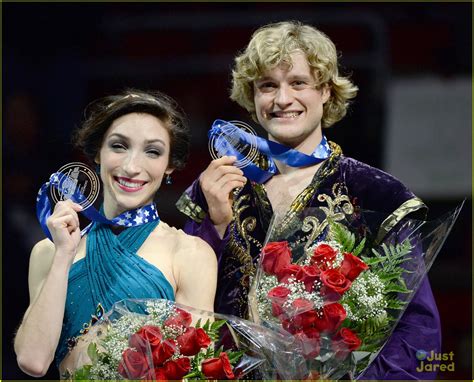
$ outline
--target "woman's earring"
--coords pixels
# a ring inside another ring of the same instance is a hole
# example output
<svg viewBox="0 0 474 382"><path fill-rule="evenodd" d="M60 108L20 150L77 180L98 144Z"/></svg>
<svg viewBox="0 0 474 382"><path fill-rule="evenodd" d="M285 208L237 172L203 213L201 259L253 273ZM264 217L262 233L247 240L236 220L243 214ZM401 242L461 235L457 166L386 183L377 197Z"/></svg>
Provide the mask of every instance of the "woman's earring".
<svg viewBox="0 0 474 382"><path fill-rule="evenodd" d="M171 174L167 174L165 178L165 184L167 185L171 185L172 183L172 181Z"/></svg>
<svg viewBox="0 0 474 382"><path fill-rule="evenodd" d="M96 174L100 175L100 164L97 164L95 168L95 170Z"/></svg>

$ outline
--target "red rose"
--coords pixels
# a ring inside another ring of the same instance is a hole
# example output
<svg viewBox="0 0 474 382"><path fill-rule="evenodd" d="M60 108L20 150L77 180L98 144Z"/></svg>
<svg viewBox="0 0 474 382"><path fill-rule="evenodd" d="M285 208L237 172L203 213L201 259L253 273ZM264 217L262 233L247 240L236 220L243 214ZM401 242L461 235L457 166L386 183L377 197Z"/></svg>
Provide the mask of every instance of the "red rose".
<svg viewBox="0 0 474 382"><path fill-rule="evenodd" d="M146 373L144 378L142 379L145 381L167 381L168 379L163 368L152 368Z"/></svg>
<svg viewBox="0 0 474 382"><path fill-rule="evenodd" d="M304 330L304 334L309 338L320 338L320 332L316 328L312 327L311 328Z"/></svg>
<svg viewBox="0 0 474 382"><path fill-rule="evenodd" d="M351 329L347 328L341 328L336 334L333 339L332 347L336 354L336 358L341 359L345 358L351 352L358 349L361 346L362 342L358 336Z"/></svg>
<svg viewBox="0 0 474 382"><path fill-rule="evenodd" d="M292 334L294 334L298 333L302 331L302 328L295 326L293 320L291 319L285 319L287 318L281 319L284 317L280 317L283 329Z"/></svg>
<svg viewBox="0 0 474 382"><path fill-rule="evenodd" d="M142 378L149 369L149 365L146 356L142 353L129 348L122 353L122 359L119 364L118 371L124 378L129 379L138 379Z"/></svg>
<svg viewBox="0 0 474 382"><path fill-rule="evenodd" d="M135 333L129 337L129 347L135 349L140 352L145 353L147 352L149 345L148 341L144 339L139 334Z"/></svg>
<svg viewBox="0 0 474 382"><path fill-rule="evenodd" d="M202 369L202 373L208 378L213 379L234 379L235 377L228 356L226 352L221 352L218 358L212 358L204 360L201 365Z"/></svg>
<svg viewBox="0 0 474 382"><path fill-rule="evenodd" d="M319 355L320 349L320 340L319 333L313 329L312 332L312 337L308 336L306 332L301 332L294 335L294 343L299 351L305 359L310 359L314 358Z"/></svg>
<svg viewBox="0 0 474 382"><path fill-rule="evenodd" d="M352 281L358 277L361 272L368 269L368 265L359 258L355 256L351 253L344 253L344 258L341 264L340 268L340 272L348 279Z"/></svg>
<svg viewBox="0 0 474 382"><path fill-rule="evenodd" d="M327 264L333 262L338 252L331 246L327 244L319 244L314 251L310 263L316 265L322 269L327 269Z"/></svg>
<svg viewBox="0 0 474 382"><path fill-rule="evenodd" d="M175 313L171 316L164 322L164 326L175 326L180 327L185 326L183 327L188 327L190 326L192 321L192 317L191 314L181 309L177 308L175 308Z"/></svg>
<svg viewBox="0 0 474 382"><path fill-rule="evenodd" d="M346 311L342 305L336 302L337 303L326 304L322 309L322 315L317 317L315 324L315 326L319 331L324 332L332 332L336 330L343 322L347 315Z"/></svg>
<svg viewBox="0 0 474 382"><path fill-rule="evenodd" d="M299 331L304 330L313 326L317 319L317 313L312 302L304 299L300 298L293 301L292 306L295 310L294 312L295 314L290 320L292 324L293 328Z"/></svg>
<svg viewBox="0 0 474 382"><path fill-rule="evenodd" d="M333 292L341 295L351 287L351 281L345 277L342 273L335 269L329 269L321 273L321 280L323 284L324 292L329 293Z"/></svg>
<svg viewBox="0 0 474 382"><path fill-rule="evenodd" d="M193 327L189 327L183 334L176 338L181 354L187 356L192 356L198 353L201 348L206 348L211 342L211 340L205 331L201 328L196 329Z"/></svg>
<svg viewBox="0 0 474 382"><path fill-rule="evenodd" d="M276 275L280 283L287 283L289 278L295 278L296 273L300 270L301 266L300 266L296 264L289 264L280 270Z"/></svg>
<svg viewBox="0 0 474 382"><path fill-rule="evenodd" d="M283 304L275 303L277 302L273 302L271 303L272 311L272 315L275 317L279 318L284 315L285 315L285 311L283 307Z"/></svg>
<svg viewBox="0 0 474 382"><path fill-rule="evenodd" d="M147 351L147 344L149 343L152 349L160 344L162 339L162 335L161 331L159 327L150 325L142 326L139 331L132 335L129 339L129 346L137 349L138 350Z"/></svg>
<svg viewBox="0 0 474 382"><path fill-rule="evenodd" d="M289 289L283 286L278 286L273 288L268 292L267 297L271 300L272 308L272 314L276 317L280 317L284 312L283 305L287 298L290 293Z"/></svg>
<svg viewBox="0 0 474 382"><path fill-rule="evenodd" d="M299 329L304 331L304 330L313 326L314 326L318 317L317 315L317 311L313 309L297 315L292 318L293 324L295 327Z"/></svg>
<svg viewBox="0 0 474 382"><path fill-rule="evenodd" d="M295 311L296 314L313 310L314 305L311 301L301 298L297 298L299 299L295 299L292 303L292 307L296 310Z"/></svg>
<svg viewBox="0 0 474 382"><path fill-rule="evenodd" d="M269 243L263 248L262 253L263 253L262 264L263 269L267 274L274 275L278 274L284 267L290 265L291 259L291 252L287 240L282 242L273 242Z"/></svg>
<svg viewBox="0 0 474 382"><path fill-rule="evenodd" d="M269 291L267 295L270 300L275 301L285 301L287 297L290 293L290 290L284 286L276 286Z"/></svg>
<svg viewBox="0 0 474 382"><path fill-rule="evenodd" d="M188 374L191 369L191 363L189 358L185 357L182 357L175 360L170 360L165 363L163 367L166 377L170 380L180 380L187 374Z"/></svg>
<svg viewBox="0 0 474 382"><path fill-rule="evenodd" d="M161 366L170 358L174 355L178 348L176 342L168 339L160 343L153 351L152 355L153 359L153 363L155 367Z"/></svg>
<svg viewBox="0 0 474 382"><path fill-rule="evenodd" d="M314 287L314 282L318 279L320 274L320 270L317 267L313 266L304 266L300 268L296 274L296 279L299 281L304 283L306 291L309 292L313 291Z"/></svg>

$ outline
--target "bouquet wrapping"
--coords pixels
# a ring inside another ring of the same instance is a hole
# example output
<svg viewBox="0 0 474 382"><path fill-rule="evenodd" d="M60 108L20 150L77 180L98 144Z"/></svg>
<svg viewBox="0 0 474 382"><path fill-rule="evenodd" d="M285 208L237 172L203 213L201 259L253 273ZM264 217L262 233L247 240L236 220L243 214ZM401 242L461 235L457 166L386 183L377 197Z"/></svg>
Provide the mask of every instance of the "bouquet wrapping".
<svg viewBox="0 0 474 382"><path fill-rule="evenodd" d="M236 379L241 378L267 361L263 354L275 352L290 340L286 336L251 322L235 317L216 314L184 306L168 300L159 299L129 300L120 301L94 325L94 329L87 334L87 345L79 355L75 355L73 365L65 377L70 380L151 380L212 379Z"/></svg>
<svg viewBox="0 0 474 382"><path fill-rule="evenodd" d="M280 333L289 334L293 338L285 343L284 354L289 357L269 353L271 368L262 367L265 379L281 378L288 379L355 379L363 373L384 346L442 246L459 213L462 206L433 222L410 219L383 220L387 217L379 213L348 210L333 211L326 208L308 208L302 212L299 219L293 219L293 223L285 226L279 216L274 216L260 257L259 264L249 295L249 312L253 321Z"/></svg>

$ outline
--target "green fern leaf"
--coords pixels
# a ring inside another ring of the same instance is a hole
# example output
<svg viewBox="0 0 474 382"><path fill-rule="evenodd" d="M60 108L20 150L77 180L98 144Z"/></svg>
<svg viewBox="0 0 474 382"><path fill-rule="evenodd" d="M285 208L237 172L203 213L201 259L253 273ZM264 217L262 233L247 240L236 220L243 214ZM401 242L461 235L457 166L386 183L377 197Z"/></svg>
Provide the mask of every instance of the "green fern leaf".
<svg viewBox="0 0 474 382"><path fill-rule="evenodd" d="M406 286L401 284L390 283L386 285L385 289L384 289L386 293L408 293L412 291L406 288Z"/></svg>
<svg viewBox="0 0 474 382"><path fill-rule="evenodd" d="M392 309L399 310L403 308L404 307L406 303L402 301L394 299L393 300L389 300L387 303L387 308Z"/></svg>
<svg viewBox="0 0 474 382"><path fill-rule="evenodd" d="M335 222L330 222L330 230L329 237L333 240L337 242L341 245L341 250L344 252L352 252L355 244L355 236L343 225L339 223Z"/></svg>
<svg viewBox="0 0 474 382"><path fill-rule="evenodd" d="M219 357L220 354L223 350L223 346L220 346L219 348L215 350L214 355L214 357Z"/></svg>
<svg viewBox="0 0 474 382"><path fill-rule="evenodd" d="M366 240L364 237L362 240L352 252L354 256L358 256L363 250L366 242Z"/></svg>
<svg viewBox="0 0 474 382"><path fill-rule="evenodd" d="M98 358L98 352L96 343L90 343L87 349L87 354L89 357L93 364L97 362Z"/></svg>
<svg viewBox="0 0 474 382"><path fill-rule="evenodd" d="M398 270L389 272L376 272L381 280L386 282L399 279L402 274L403 274L403 270L401 269Z"/></svg>
<svg viewBox="0 0 474 382"><path fill-rule="evenodd" d="M90 370L92 366L93 365L84 365L84 366L80 368L74 372L74 380L90 380Z"/></svg>
<svg viewBox="0 0 474 382"><path fill-rule="evenodd" d="M211 328L213 330L217 330L221 328L225 323L226 325L226 320L217 320L212 323Z"/></svg>
<svg viewBox="0 0 474 382"><path fill-rule="evenodd" d="M208 319L202 327L203 330L207 332L209 331L211 327L211 323L209 319Z"/></svg>
<svg viewBox="0 0 474 382"><path fill-rule="evenodd" d="M245 352L246 351L240 350L242 351L237 351L227 352L229 359L230 363L233 365L238 362L238 361L242 356Z"/></svg>
<svg viewBox="0 0 474 382"><path fill-rule="evenodd" d="M197 329L201 327L201 318L199 318L195 325L196 330Z"/></svg>
<svg viewBox="0 0 474 382"><path fill-rule="evenodd" d="M372 257L362 256L361 258L365 263L371 267L384 261L385 258L383 257ZM374 249L373 251L375 251Z"/></svg>

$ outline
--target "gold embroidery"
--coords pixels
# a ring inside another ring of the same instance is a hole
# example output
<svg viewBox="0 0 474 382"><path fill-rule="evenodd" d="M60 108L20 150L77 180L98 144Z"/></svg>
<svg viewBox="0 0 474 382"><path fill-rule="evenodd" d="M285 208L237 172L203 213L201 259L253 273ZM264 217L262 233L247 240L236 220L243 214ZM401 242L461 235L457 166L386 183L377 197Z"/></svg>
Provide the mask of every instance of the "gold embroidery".
<svg viewBox="0 0 474 382"><path fill-rule="evenodd" d="M257 205L259 205L262 212L267 215L269 221L271 217L272 213L272 208L270 204L270 202L266 194L265 188L263 184L253 183L252 182L252 187L258 200L257 201Z"/></svg>
<svg viewBox="0 0 474 382"><path fill-rule="evenodd" d="M304 219L302 227L303 232L310 232L307 242L305 246L305 250L309 248L315 240L324 230L328 225L330 221L336 222L345 219L345 215L350 215L354 212L354 208L350 201L349 196L343 193L343 188L345 191L345 186L336 182L332 188L332 193L334 198L326 194L322 194L318 195L318 201L326 203L328 207L322 206L319 208L324 212L325 218L320 222L315 216L309 216Z"/></svg>
<svg viewBox="0 0 474 382"><path fill-rule="evenodd" d="M347 194L347 191L345 186L339 183L335 183L332 188L332 192L334 199L326 194L322 194L318 195L318 200L321 202L326 202L329 207L320 207L324 212L327 217L335 221L339 221L343 219L345 214L349 215L353 213L354 209ZM337 212L339 207L344 212ZM343 194L343 188L345 192Z"/></svg>
<svg viewBox="0 0 474 382"><path fill-rule="evenodd" d="M238 242L235 234L230 234L229 247L230 251L238 260L242 266L241 269L243 276L240 281L242 286L248 287L249 283L249 277L254 273L255 268L251 254L251 242L259 249L261 249L263 245L249 234L256 229L257 222L256 218L252 216L247 217L241 222L241 214L251 206L243 203L248 203L250 199L250 195L247 194L239 197L235 196L233 207L234 213L234 220L231 227L231 232L235 232L237 229L238 235L245 241L245 246Z"/></svg>
<svg viewBox="0 0 474 382"><path fill-rule="evenodd" d="M379 229L375 243L380 243L387 233L399 222L406 216L411 213L418 210L427 208L425 204L419 198L415 197L408 200L403 203L390 215L383 221Z"/></svg>
<svg viewBox="0 0 474 382"><path fill-rule="evenodd" d="M183 193L176 203L176 206L178 210L198 223L201 223L207 215L205 211L197 204L192 201L188 194Z"/></svg>

